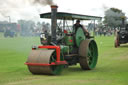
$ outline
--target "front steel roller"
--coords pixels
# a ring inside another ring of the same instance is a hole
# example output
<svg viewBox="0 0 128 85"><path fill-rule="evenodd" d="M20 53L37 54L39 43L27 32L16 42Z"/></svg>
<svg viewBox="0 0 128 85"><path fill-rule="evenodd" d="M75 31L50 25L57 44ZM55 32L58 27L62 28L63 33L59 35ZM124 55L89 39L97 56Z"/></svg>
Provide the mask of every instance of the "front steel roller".
<svg viewBox="0 0 128 85"><path fill-rule="evenodd" d="M90 70L94 68L95 68L96 64L97 64L98 56L98 51L96 43L94 40L90 40L88 38L87 40L83 40L80 45L79 50L79 57L80 55L79 60L80 65L83 70Z"/></svg>
<svg viewBox="0 0 128 85"><path fill-rule="evenodd" d="M51 64L51 63L56 61L56 51L54 50L42 49L44 50L38 49L40 50L32 50L32 52L30 54L28 58L27 63L33 63L44 64L47 66L38 66L28 65L28 68L31 73L36 74L50 74L55 75L60 74L63 68L63 65L48 65Z"/></svg>

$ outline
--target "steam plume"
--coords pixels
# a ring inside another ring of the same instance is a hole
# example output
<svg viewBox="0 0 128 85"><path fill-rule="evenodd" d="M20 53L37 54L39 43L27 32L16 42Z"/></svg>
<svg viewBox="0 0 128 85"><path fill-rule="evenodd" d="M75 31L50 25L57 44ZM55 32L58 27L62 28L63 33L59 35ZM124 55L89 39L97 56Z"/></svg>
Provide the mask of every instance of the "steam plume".
<svg viewBox="0 0 128 85"><path fill-rule="evenodd" d="M37 17L39 20L39 14L43 12L41 10L43 9L42 6L45 6L54 4L53 0L0 0L0 5L1 3L0 8L0 18L2 21L7 20L8 20L7 16L10 16L12 21L17 21L18 19L22 19L31 20L29 19L35 20L35 15L37 20Z"/></svg>
<svg viewBox="0 0 128 85"><path fill-rule="evenodd" d="M34 0L33 4L34 3L44 5L53 5L54 4L53 0Z"/></svg>

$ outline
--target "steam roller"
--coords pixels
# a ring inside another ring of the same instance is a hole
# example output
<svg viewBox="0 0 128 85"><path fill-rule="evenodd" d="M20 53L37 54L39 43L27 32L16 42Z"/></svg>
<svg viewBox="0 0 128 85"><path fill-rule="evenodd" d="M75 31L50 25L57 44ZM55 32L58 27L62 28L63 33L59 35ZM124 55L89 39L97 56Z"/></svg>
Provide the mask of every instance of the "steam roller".
<svg viewBox="0 0 128 85"><path fill-rule="evenodd" d="M95 68L97 63L98 57L98 50L97 45L93 37L92 37L84 31L82 27L78 27L75 33L74 30L74 28L72 28L73 31L70 31L70 29L67 29L66 22L68 20L82 19L81 20L101 19L101 17L94 16L90 16L84 15L74 14L62 12L57 12L57 6L53 5L52 7L51 5L52 12L40 14L40 17L43 18L51 19L51 33L47 31L43 32L40 36L40 40L42 45L33 47L31 52L25 64L28 66L29 71L33 74L40 74L53 75L57 75L61 73L64 68L69 66L76 65L79 63L81 67L81 69L86 70L90 70ZM61 23L63 26L58 25L57 20L63 20L63 24Z"/></svg>

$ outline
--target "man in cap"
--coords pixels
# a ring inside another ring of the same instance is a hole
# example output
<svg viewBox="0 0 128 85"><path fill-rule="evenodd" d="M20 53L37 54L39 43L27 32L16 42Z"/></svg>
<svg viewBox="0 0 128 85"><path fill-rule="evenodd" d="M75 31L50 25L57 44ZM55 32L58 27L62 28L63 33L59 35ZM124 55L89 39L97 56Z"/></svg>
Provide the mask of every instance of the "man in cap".
<svg viewBox="0 0 128 85"><path fill-rule="evenodd" d="M89 32L85 29L83 25L80 24L80 21L79 18L73 26L73 32L76 34L78 28L82 28L86 36L89 36Z"/></svg>

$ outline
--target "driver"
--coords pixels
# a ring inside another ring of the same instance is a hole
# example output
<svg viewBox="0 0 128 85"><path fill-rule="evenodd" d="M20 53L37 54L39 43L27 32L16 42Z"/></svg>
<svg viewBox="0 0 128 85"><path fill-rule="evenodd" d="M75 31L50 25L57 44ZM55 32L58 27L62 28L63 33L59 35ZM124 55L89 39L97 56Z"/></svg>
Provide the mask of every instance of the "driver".
<svg viewBox="0 0 128 85"><path fill-rule="evenodd" d="M73 31L76 35L77 30L79 27L82 28L86 36L89 36L89 34L88 30L85 29L83 25L80 24L80 21L79 18L73 26Z"/></svg>

